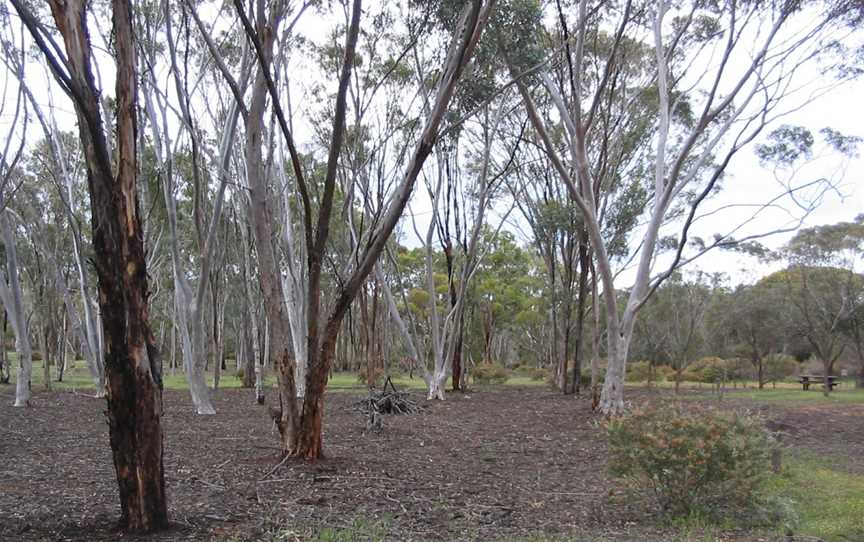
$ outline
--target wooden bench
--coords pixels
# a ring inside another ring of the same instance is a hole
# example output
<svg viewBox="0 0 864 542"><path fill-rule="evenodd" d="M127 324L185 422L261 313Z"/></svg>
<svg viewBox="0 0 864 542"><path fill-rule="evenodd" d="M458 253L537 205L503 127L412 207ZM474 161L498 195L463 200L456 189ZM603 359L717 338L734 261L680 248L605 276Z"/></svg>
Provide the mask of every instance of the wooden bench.
<svg viewBox="0 0 864 542"><path fill-rule="evenodd" d="M801 383L804 391L809 390L811 384L827 384L829 391L830 391L840 384L839 379L841 377L831 375L826 377L819 375L801 375L799 378L799 383Z"/></svg>

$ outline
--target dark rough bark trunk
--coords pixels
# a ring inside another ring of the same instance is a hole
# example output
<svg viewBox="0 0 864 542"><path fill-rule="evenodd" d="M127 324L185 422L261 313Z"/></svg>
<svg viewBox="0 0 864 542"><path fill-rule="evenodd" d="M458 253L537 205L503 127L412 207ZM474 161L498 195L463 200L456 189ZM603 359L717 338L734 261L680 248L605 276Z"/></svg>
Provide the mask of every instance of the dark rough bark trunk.
<svg viewBox="0 0 864 542"><path fill-rule="evenodd" d="M765 385L764 376L764 366L763 361L760 357L760 359L756 361L757 368L758 388L760 390L764 389L764 383Z"/></svg>
<svg viewBox="0 0 864 542"><path fill-rule="evenodd" d="M823 394L826 398L830 395L831 389L828 383L828 377L832 374L833 370L833 362L825 360L823 363L823 374L825 378L823 381Z"/></svg>
<svg viewBox="0 0 864 542"><path fill-rule="evenodd" d="M43 360L43 385L45 390L49 391L52 389L51 382L50 368L51 362L50 331L49 325L44 325L41 331L41 347Z"/></svg>
<svg viewBox="0 0 864 542"><path fill-rule="evenodd" d="M309 281L309 318L307 387L296 442L295 454L313 462L322 456L322 436L323 396L330 370L333 364L340 328L351 304L367 279L406 206L424 162L431 152L441 121L463 68L471 58L485 20L481 15L481 2L466 3L459 24L459 45L449 51L435 103L417 146L407 166L405 177L396 190L393 201L384 213L364 252L360 256L356 267L337 293L332 313L327 319L319 340L319 317L321 257L325 255L336 165L343 135L345 98L359 29L360 1L355 0L345 48L346 54L343 63L336 103L328 169L314 246L310 241L308 257ZM494 0L482 7L492 8Z"/></svg>
<svg viewBox="0 0 864 542"><path fill-rule="evenodd" d="M464 391L462 384L463 383L462 376L462 334L461 329L456 339L457 343L454 352L452 360L452 387L453 391Z"/></svg>
<svg viewBox="0 0 864 542"><path fill-rule="evenodd" d="M341 318L329 319L322 336L321 348L318 357L318 363L308 369L306 397L303 406L302 420L298 431L296 454L301 457L314 462L323 456L322 441L323 395L326 385L329 369L333 363L339 330L341 326Z"/></svg>
<svg viewBox="0 0 864 542"><path fill-rule="evenodd" d="M255 381L255 365L257 362L254 355L254 349L252 336L248 329L248 325L244 325L242 334L243 346L243 373L242 386L245 388L253 388Z"/></svg>
<svg viewBox="0 0 864 542"><path fill-rule="evenodd" d="M574 354L573 381L573 393L578 395L581 390L581 373L584 329L584 324L590 260L587 243L587 233L585 233L580 240L579 251L579 274L577 316L575 335L576 339Z"/></svg>
<svg viewBox="0 0 864 542"><path fill-rule="evenodd" d="M51 0L51 11L66 48L68 75L57 75L69 78L86 163L93 235L94 260L98 281L99 300L104 334L109 433L121 504L120 527L130 531L146 532L167 528L168 521L163 470L163 448L160 357L149 327L147 270L136 188L137 177L136 56L130 4L128 0L113 0L113 30L117 68L116 90L117 146L115 155L117 160L116 177L112 171L111 158L91 67L92 55L86 23L86 3L80 0ZM32 35L41 35L32 15L28 27ZM15 0L16 10L26 19L30 12ZM52 49L43 43L42 52L53 56Z"/></svg>
<svg viewBox="0 0 864 542"><path fill-rule="evenodd" d="M453 391L464 391L463 386L463 373L462 360L464 320L461 314L456 317L454 334L456 342L451 362L451 371L452 379L451 383ZM450 303L451 310L457 306L458 301L458 297L455 279L452 243L448 238L443 248L447 267Z"/></svg>

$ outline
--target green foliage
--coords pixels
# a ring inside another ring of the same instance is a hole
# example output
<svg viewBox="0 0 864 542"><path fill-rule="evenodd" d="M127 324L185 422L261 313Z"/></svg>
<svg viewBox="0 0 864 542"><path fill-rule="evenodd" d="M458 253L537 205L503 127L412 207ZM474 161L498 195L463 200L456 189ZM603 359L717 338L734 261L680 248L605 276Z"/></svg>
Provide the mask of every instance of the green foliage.
<svg viewBox="0 0 864 542"><path fill-rule="evenodd" d="M729 379L726 362L722 359L717 357L704 357L693 363L684 373L684 381L692 382L715 383L719 383Z"/></svg>
<svg viewBox="0 0 864 542"><path fill-rule="evenodd" d="M796 374L799 370L799 364L794 357L784 354L776 353L765 357L763 361L764 372L763 375L765 382L775 382L783 380Z"/></svg>
<svg viewBox="0 0 864 542"><path fill-rule="evenodd" d="M769 143L757 145L756 154L763 165L772 163L780 165L791 165L800 158L811 158L814 141L812 133L807 129L801 126L783 125L773 130L769 135Z"/></svg>
<svg viewBox="0 0 864 542"><path fill-rule="evenodd" d="M610 445L610 471L614 476L628 480L636 490L654 498L662 513L670 518L682 518L702 515L716 519L729 518L739 520L752 518L752 511L764 503L765 484L768 478L771 440L763 427L761 419L753 415L724 413L695 405L663 404L635 411L607 422L606 427Z"/></svg>
<svg viewBox="0 0 864 542"><path fill-rule="evenodd" d="M675 369L667 365L660 365L655 368L657 375L657 381L660 382L666 381L670 381L674 379Z"/></svg>
<svg viewBox="0 0 864 542"><path fill-rule="evenodd" d="M513 369L513 373L518 376L530 378L530 380L538 382L546 380L551 377L551 371L547 368L524 366L519 366Z"/></svg>
<svg viewBox="0 0 864 542"><path fill-rule="evenodd" d="M382 382L384 378L384 373L383 369L379 367L375 367L372 372L373 380L371 384L373 387L376 386ZM366 367L361 367L357 373L357 381L362 384L368 384L368 372Z"/></svg>
<svg viewBox="0 0 864 542"><path fill-rule="evenodd" d="M510 377L510 372L505 368L500 365L489 363L483 363L473 368L470 373L476 384L501 384L506 382Z"/></svg>
<svg viewBox="0 0 864 542"><path fill-rule="evenodd" d="M651 363L647 361L638 361L629 364L627 370L625 378L626 382L660 382L665 381L666 377L665 372L659 371L657 367L652 367Z"/></svg>

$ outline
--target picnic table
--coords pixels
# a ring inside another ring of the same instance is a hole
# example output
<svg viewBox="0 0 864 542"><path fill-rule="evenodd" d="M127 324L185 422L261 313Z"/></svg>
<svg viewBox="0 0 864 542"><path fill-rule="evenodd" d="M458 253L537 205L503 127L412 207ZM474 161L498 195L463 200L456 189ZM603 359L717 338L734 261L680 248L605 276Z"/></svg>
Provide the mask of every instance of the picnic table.
<svg viewBox="0 0 864 542"><path fill-rule="evenodd" d="M832 375L827 376L817 375L801 375L799 378L799 383L801 383L804 391L808 391L811 384L818 384L820 383L828 386L829 392L836 386L840 384L839 379L840 377Z"/></svg>

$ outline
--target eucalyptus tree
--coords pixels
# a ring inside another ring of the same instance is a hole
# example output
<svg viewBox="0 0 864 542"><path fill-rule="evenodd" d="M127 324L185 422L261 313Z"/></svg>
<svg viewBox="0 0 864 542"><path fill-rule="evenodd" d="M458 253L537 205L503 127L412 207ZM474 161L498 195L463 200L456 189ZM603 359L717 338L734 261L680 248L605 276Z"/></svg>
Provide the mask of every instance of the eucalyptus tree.
<svg viewBox="0 0 864 542"><path fill-rule="evenodd" d="M5 208L0 214L0 230L6 259L5 272L0 270L0 298L10 319L15 337L16 351L18 358L16 365L16 390L14 406L19 407L29 406L31 395L32 349L27 315L25 311L23 290L22 290L16 241L13 229L13 221L11 210Z"/></svg>
<svg viewBox="0 0 864 542"><path fill-rule="evenodd" d="M489 248L483 235L490 221L487 215L491 213L505 177L510 171L519 141L509 142L500 137L505 120L512 108L512 103L505 95L493 103L481 105L477 118L464 123L458 140L443 141L436 151L436 163L427 179L427 190L432 201L432 215L423 239L425 251L425 284L428 308L427 313L431 355L431 370L424 370L424 379L427 385L428 397L443 400L446 380L452 373L458 381L453 387L461 389L462 356L465 315L473 280ZM440 298L435 279L435 235L437 231L447 269L446 308L439 313ZM493 228L500 230L511 210L512 206L504 209ZM462 250L458 259L453 256L451 229ZM467 156L458 156L461 146L463 150ZM468 193L470 197L458 196L458 192ZM461 167L459 161L468 162Z"/></svg>
<svg viewBox="0 0 864 542"><path fill-rule="evenodd" d="M214 165L208 168L204 162L207 150L201 132L201 125L192 103L207 103L207 99L195 92L210 93L208 89L197 85L204 77L204 73L190 81L190 55L198 43L192 41L191 32L185 32L183 41L174 26L177 15L169 3L163 2L160 9L141 10L139 25L142 31L142 64L147 68L142 92L149 121L148 125L152 138L167 214L176 313L187 381L197 414L216 414L204 379L207 357L213 350L207 345L207 295L211 296L212 305L213 341L218 342L219 309L217 300L212 299L218 270L214 264L218 256L218 235L230 174L228 170L242 104L234 101L224 113L217 148L212 152ZM191 186L193 230L197 283L193 285L181 249L181 232L178 223L178 180L184 177ZM250 57L245 50L240 53L239 91L243 93L250 71ZM205 218L207 196L211 177L217 181L209 218ZM187 140L188 160L179 160L181 136ZM179 3L177 7L182 17L189 18L186 3ZM158 79L157 67L167 65L165 80ZM172 137L171 120L181 126L177 137ZM166 58L157 57L160 43L166 44ZM167 89L174 87L173 100ZM169 111L176 112L176 117L169 117Z"/></svg>
<svg viewBox="0 0 864 542"><path fill-rule="evenodd" d="M28 96L46 135L44 140L38 142L31 153L29 171L34 175L29 190L38 190L38 196L33 194L24 201L19 201L16 207L24 218L24 224L35 250L46 257L45 273L51 276L65 307L65 316L79 342L93 381L97 398L105 396L105 374L102 353L102 339L99 329L98 307L91 291L91 279L89 271L85 265L87 244L82 228L83 210L77 202L83 197L83 164L79 145L73 134L59 131L54 120L45 114L28 89ZM48 225L43 218L54 215L57 234L64 233L66 238L52 248L46 244L51 237L41 230ZM70 248L75 277L74 285L66 272L65 251ZM40 203L44 205L50 202L55 209L51 214L39 208ZM54 188L50 190L39 184L47 182ZM72 292L77 289L79 293L77 302Z"/></svg>
<svg viewBox="0 0 864 542"><path fill-rule="evenodd" d="M17 0L12 0L12 4L50 67L53 75L74 104L86 164L91 207L94 253L105 344L109 433L121 504L121 528L133 531L152 531L166 528L168 524L162 458L163 450L160 355L149 326L147 265L139 215L137 181L138 156L136 43L131 5L128 1L115 0L111 3L114 56L116 60L115 114L117 122L113 156L107 138L100 97L93 73L94 48L90 40L88 4L82 1L50 2L51 15L64 45L60 48L30 5Z"/></svg>
<svg viewBox="0 0 864 542"><path fill-rule="evenodd" d="M720 288L720 277L697 273L693 276L686 278L677 273L661 286L645 306L645 319L649 328L648 332L661 336L661 349L666 359L675 371L675 389L677 394L683 378L683 373L705 350L707 330L706 325L706 318L718 296Z"/></svg>
<svg viewBox="0 0 864 542"><path fill-rule="evenodd" d="M5 272L0 271L0 298L13 327L18 358L16 365L16 389L14 406L19 407L29 406L31 392L32 352L20 277L18 257L11 213L7 206L22 181L21 160L24 154L25 138L29 117L22 81L24 68L23 60L24 52L10 46L10 41L4 37L4 53L7 68L18 83L15 90L14 106L11 105L9 78L0 97L0 114L11 116L10 128L2 143L2 153L0 157L0 231L5 254ZM5 351L5 338L1 346Z"/></svg>
<svg viewBox="0 0 864 542"><path fill-rule="evenodd" d="M396 186L375 227L369 229L357 245L363 248L353 259L336 289L328 316L322 314L322 273L326 259L336 191L337 171L345 134L348 84L351 77L361 21L361 3L355 0L351 6L333 110L333 122L328 145L326 167L316 211L313 207L312 194L273 76L273 46L286 11L283 2L275 2L266 9L257 9L251 18L240 1L235 2L235 7L256 54L258 65L246 127L246 173L251 199L259 269L270 329L270 351L280 382L280 410L276 415L284 452L314 460L321 456L321 428L323 408L323 394L335 351L339 331L350 306L375 264L410 198L416 178L433 147L449 102L461 74L473 54L494 3L476 1L465 5L456 21L455 32L442 67L430 113L409 157L403 178ZM262 131L265 100L268 96L288 152L295 185L301 197L301 219L306 248L307 290L305 294L307 306L306 352L309 367L306 378L306 392L301 408L297 408L290 326L286 312L280 275L272 244L272 211L261 166Z"/></svg>
<svg viewBox="0 0 864 542"><path fill-rule="evenodd" d="M637 314L654 290L680 267L719 245L751 239L751 234L734 240L738 226L717 234L713 242L694 247L687 239L700 207L716 190L731 160L777 118L804 105L837 82L833 78L823 86L802 80L807 67L818 65L824 71L842 78L855 74L855 70L841 69L847 60L824 52L843 48L856 39L854 20L861 14L854 2L831 2L805 6L798 3L688 3L674 6L667 2L645 4L628 0L607 10L582 0L570 19L562 11L557 14L562 25L572 29L561 48L566 77L556 81L548 71L539 71L536 90L525 80L516 81L531 122L555 170L583 217L601 285L606 317L608 366L600 408L610 415L624 409L624 371ZM618 307L611 248L603 236L603 200L610 187L602 182L597 153L629 145L637 123L628 123L638 115L654 126L653 143L642 167L616 169L618 175L651 178L642 188L650 195L638 244L632 255L636 274L625 305ZM675 255L659 272L656 265L661 229L674 216L680 216ZM649 63L627 64L627 57L636 48L650 48L654 54ZM534 95L540 94L549 97L558 119L543 118ZM595 37L605 33L610 28L607 54L589 56ZM612 131L603 130L604 117L624 122ZM813 205L805 205L794 224L782 230L795 229ZM800 184L781 188L783 195L801 190ZM804 97L796 89L809 84L813 92ZM626 72L641 71L633 78ZM562 132L561 142L552 136Z"/></svg>
<svg viewBox="0 0 864 542"><path fill-rule="evenodd" d="M25 76L25 49L16 45L4 34L1 39L2 43L4 64L17 80L21 90L38 122L44 135L44 141L37 142L31 154L31 161L35 161L30 167L41 179L48 180L53 184L71 234L71 252L74 259L81 315L68 289L62 292L68 320L79 337L85 359L90 370L97 397L105 396L105 377L102 339L97 305L91 285L91 279L85 262L88 249L82 225L85 212L79 201L83 200L84 169L79 145L74 135L60 130L54 115L54 98L50 87L44 90L48 105L46 112L41 101L37 100ZM33 216L25 206L20 209L26 215ZM49 266L50 273L55 271L54 266ZM34 242L41 239L34 237Z"/></svg>
<svg viewBox="0 0 864 542"><path fill-rule="evenodd" d="M784 289L776 284L760 282L750 286L741 286L731 293L722 317L717 320L717 325L729 331L739 354L749 360L756 372L758 386L761 390L767 381L765 370L766 357L770 354L781 352L789 325L789 312Z"/></svg>
<svg viewBox="0 0 864 542"><path fill-rule="evenodd" d="M846 337L850 336L860 362L860 338L857 320L864 297L864 278L856 268L861 259L862 229L860 222L846 222L803 229L797 233L784 249L784 253L791 266L778 277L774 277L774 281L782 281L787 293L787 302L794 314L793 329L807 340L817 357L822 361L824 374L832 374L835 363L847 347ZM830 390L825 387L826 396Z"/></svg>
<svg viewBox="0 0 864 542"><path fill-rule="evenodd" d="M573 318L573 303L574 297L583 310L586 293L582 287L589 274L582 259L583 254L587 258L587 246L580 242L581 221L574 206L567 203L560 183L555 180L546 160L534 153L535 159L530 161L519 172L516 183L512 183L513 198L530 227L533 243L545 264L548 281L546 290L549 298L549 322L551 330L550 355L555 372L555 381L561 391L566 391L566 368L571 356L571 337L574 333ZM576 344L574 359L574 374L579 374L582 328L581 319L575 330ZM576 376L574 391L578 390L579 380ZM578 281L579 291L577 298L576 285ZM584 316L584 310L580 314Z"/></svg>

